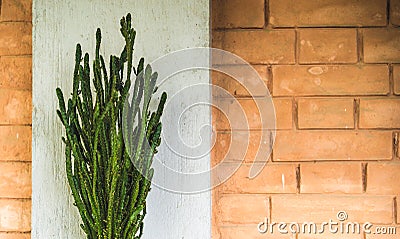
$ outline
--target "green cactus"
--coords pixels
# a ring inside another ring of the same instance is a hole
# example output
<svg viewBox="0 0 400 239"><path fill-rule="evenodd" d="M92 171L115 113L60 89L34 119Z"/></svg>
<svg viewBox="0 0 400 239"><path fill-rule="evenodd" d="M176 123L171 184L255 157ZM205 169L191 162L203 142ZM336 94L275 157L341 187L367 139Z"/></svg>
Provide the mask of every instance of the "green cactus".
<svg viewBox="0 0 400 239"><path fill-rule="evenodd" d="M133 239L141 238L143 231L143 222L146 212L146 198L149 192L154 171L151 167L153 157L160 143L161 125L160 121L167 95L163 92L157 110L151 113L149 109L149 102L156 89L155 84L158 74L148 65L144 68L144 58L140 59L137 68L133 66L133 49L136 32L131 26L131 14L121 19L121 32L125 40L125 45L120 56L110 56L110 65L108 73L103 57L99 53L101 38L101 31L97 28L96 37L96 51L92 69L92 83L95 91L95 99L92 95L91 82L91 76L88 52L82 57L81 45L77 45L76 49L72 96L68 100L66 105L61 89L57 88L56 92L59 102L57 113L65 129L66 136L61 138L65 144L66 166L67 177L74 199L82 220L81 226L88 239ZM130 94L131 78L135 80L132 96Z"/></svg>

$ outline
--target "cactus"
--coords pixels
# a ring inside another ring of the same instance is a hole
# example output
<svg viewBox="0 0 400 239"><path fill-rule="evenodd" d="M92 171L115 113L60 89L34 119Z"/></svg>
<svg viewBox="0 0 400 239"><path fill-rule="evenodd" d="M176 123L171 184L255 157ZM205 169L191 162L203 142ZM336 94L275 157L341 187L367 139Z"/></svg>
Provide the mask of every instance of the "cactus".
<svg viewBox="0 0 400 239"><path fill-rule="evenodd" d="M66 104L61 88L57 88L56 92L59 102L57 113L65 129L66 136L61 138L65 145L66 167L67 178L74 200L74 205L78 208L82 221L81 227L89 239L133 239L141 238L143 231L143 220L146 214L146 198L149 192L154 171L151 167L152 160L160 143L161 123L160 121L167 95L163 93L159 102L158 109L151 113L148 106L152 96L157 89L155 85L158 74L152 71L151 65L144 66L144 61L142 57L137 66L133 67L133 49L136 33L131 26L131 15L129 14L120 21L122 35L126 41L120 56L110 56L110 64L108 73L103 57L99 53L101 41L101 31L97 28L96 37L96 48L92 71L92 84L88 52L82 57L81 45L77 44L75 58L72 93ZM131 77L134 81L132 95L130 95ZM92 94L91 85L94 85L94 98Z"/></svg>

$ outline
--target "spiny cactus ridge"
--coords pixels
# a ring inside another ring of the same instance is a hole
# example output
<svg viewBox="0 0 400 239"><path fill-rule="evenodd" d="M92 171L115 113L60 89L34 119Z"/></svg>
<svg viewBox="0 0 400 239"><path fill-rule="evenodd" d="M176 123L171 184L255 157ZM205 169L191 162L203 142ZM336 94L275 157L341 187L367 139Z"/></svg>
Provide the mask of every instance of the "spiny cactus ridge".
<svg viewBox="0 0 400 239"><path fill-rule="evenodd" d="M151 167L153 157L160 143L161 125L160 121L167 95L163 93L159 102L158 109L151 113L148 106L152 96L157 89L155 85L158 75L152 69L150 65L144 66L144 61L142 57L137 66L133 67L133 50L136 33L131 24L131 15L129 14L120 21L120 30L125 40L125 45L120 56L110 56L110 63L108 72L102 55L100 55L101 31L97 28L96 37L96 47L95 56L92 67L92 83L88 52L82 57L81 45L77 44L76 51L72 93L66 104L61 89L57 88L56 92L59 102L57 113L65 129L66 136L61 138L65 144L66 172L69 185L77 208L82 220L81 226L88 239L140 239L143 233L143 220L146 214L146 198L149 192L154 171ZM92 95L91 85L94 86L95 101ZM131 92L131 74L134 84Z"/></svg>

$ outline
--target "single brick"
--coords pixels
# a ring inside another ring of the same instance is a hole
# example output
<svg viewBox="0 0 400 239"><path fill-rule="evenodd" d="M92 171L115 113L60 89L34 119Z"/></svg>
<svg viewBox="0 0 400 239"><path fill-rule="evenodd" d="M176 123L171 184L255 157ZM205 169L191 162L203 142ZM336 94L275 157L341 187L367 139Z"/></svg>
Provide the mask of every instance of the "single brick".
<svg viewBox="0 0 400 239"><path fill-rule="evenodd" d="M343 99L319 98L302 98L298 100L298 127L302 129L309 128L307 129L316 128L354 128L354 100L350 98Z"/></svg>
<svg viewBox="0 0 400 239"><path fill-rule="evenodd" d="M303 161L326 160L388 160L392 158L392 133L385 131L316 131L277 131L276 139L274 144L273 157L273 161Z"/></svg>
<svg viewBox="0 0 400 239"><path fill-rule="evenodd" d="M244 1L240 0L212 0L212 28L263 28L265 20L264 4L264 0L248 0Z"/></svg>
<svg viewBox="0 0 400 239"><path fill-rule="evenodd" d="M32 90L32 61L31 57L0 57L0 88L17 89L21 89Z"/></svg>
<svg viewBox="0 0 400 239"><path fill-rule="evenodd" d="M272 68L273 76L273 96L294 96L299 95L307 96L342 95L386 95L389 91L389 71L386 65L345 66L275 66Z"/></svg>
<svg viewBox="0 0 400 239"><path fill-rule="evenodd" d="M0 124L31 124L32 120L31 118L32 112L32 92L29 90L18 90L0 89Z"/></svg>
<svg viewBox="0 0 400 239"><path fill-rule="evenodd" d="M399 182L400 172L400 163L369 163L367 170L367 188L366 192L368 193L386 195L400 195L400 186Z"/></svg>
<svg viewBox="0 0 400 239"><path fill-rule="evenodd" d="M230 161L242 161L244 158L244 162L250 163L255 161L258 162L265 162L269 160L269 155L272 150L272 133L267 131L240 131L226 132L216 131L216 138L212 149L213 155L213 164L220 164L223 160Z"/></svg>
<svg viewBox="0 0 400 239"><path fill-rule="evenodd" d="M1 9L0 21L26 21L31 22L32 20L32 0L2 0Z"/></svg>
<svg viewBox="0 0 400 239"><path fill-rule="evenodd" d="M393 25L395 25L399 26L400 24L400 1L396 0L391 0L390 3L390 20Z"/></svg>
<svg viewBox="0 0 400 239"><path fill-rule="evenodd" d="M400 65L393 65L393 73L394 89L394 93L398 95L400 95Z"/></svg>
<svg viewBox="0 0 400 239"><path fill-rule="evenodd" d="M25 233L11 232L7 233L9 232L0 232L0 239L29 239L31 238L31 234L29 233Z"/></svg>
<svg viewBox="0 0 400 239"><path fill-rule="evenodd" d="M304 195L274 195L271 199L271 221L276 222L297 222L301 223L306 222L311 222L318 223L327 222L331 219L334 221L338 222L337 213L344 210L348 216L348 221L353 222L390 223L393 221L393 200L392 196L359 196L353 195L349 196L329 195Z"/></svg>
<svg viewBox="0 0 400 239"><path fill-rule="evenodd" d="M24 200L18 199L0 199L0 231L10 231L29 232L31 229L31 201L23 199Z"/></svg>
<svg viewBox="0 0 400 239"><path fill-rule="evenodd" d="M31 196L32 185L31 184L31 164L22 162L0 162L0 198L30 198Z"/></svg>
<svg viewBox="0 0 400 239"><path fill-rule="evenodd" d="M248 70L247 66L237 65L235 66L228 66L220 67L218 68L228 73L226 74L219 72L215 71L212 72L213 92L213 97L227 97L227 93L233 96L238 97L249 97L266 96L270 95L269 92L268 86L270 82L268 78L268 71L266 66L253 66L259 75L254 77L244 75ZM226 75L228 74L235 74L238 78L236 79L232 76ZM243 84L238 81L240 80Z"/></svg>
<svg viewBox="0 0 400 239"><path fill-rule="evenodd" d="M32 146L31 139L31 126L0 126L0 161L31 161L31 150Z"/></svg>
<svg viewBox="0 0 400 239"><path fill-rule="evenodd" d="M220 234L220 238L218 239L263 239L267 238L274 239L296 239L296 235L291 233L285 234L281 234L275 230L272 234L267 232L263 234L263 233L258 232L258 226L256 225L247 225L243 226L239 225L234 225L236 226L226 226L219 228Z"/></svg>
<svg viewBox="0 0 400 239"><path fill-rule="evenodd" d="M220 225L239 224L257 224L269 215L269 200L267 196L263 195L259 195L253 194L249 195L241 194L231 194L227 195L222 195L218 200L218 208L217 210L218 214L218 218Z"/></svg>
<svg viewBox="0 0 400 239"><path fill-rule="evenodd" d="M266 164L260 173L254 178L249 179L250 169L258 164L243 164L226 182L221 185L221 191L225 193L296 193L297 186L296 175L296 171L297 165L293 164ZM258 166L262 167L261 165Z"/></svg>
<svg viewBox="0 0 400 239"><path fill-rule="evenodd" d="M365 29L363 38L364 54L364 61L367 63L400 63L400 30L396 28L392 28L388 29Z"/></svg>
<svg viewBox="0 0 400 239"><path fill-rule="evenodd" d="M300 166L301 177L301 184L300 193L319 193L323 194L332 193L362 193L363 188L362 185L362 168L360 163L305 163Z"/></svg>
<svg viewBox="0 0 400 239"><path fill-rule="evenodd" d="M386 14L386 1L382 0L366 0L362 1L354 0L328 0L320 1L298 0L271 0L269 5L270 15L269 21L272 26L277 27L310 26L385 26L387 17Z"/></svg>
<svg viewBox="0 0 400 239"><path fill-rule="evenodd" d="M0 35L2 40L0 42L0 56L11 55L32 55L32 24L25 22L4 22L0 24Z"/></svg>
<svg viewBox="0 0 400 239"><path fill-rule="evenodd" d="M355 29L299 29L299 62L302 64L325 63L357 63L357 34Z"/></svg>
<svg viewBox="0 0 400 239"><path fill-rule="evenodd" d="M365 98L360 100L360 111L359 128L400 128L400 118L398 117L400 114L400 99L375 98Z"/></svg>
<svg viewBox="0 0 400 239"><path fill-rule="evenodd" d="M250 99L252 98L238 99L237 101L230 99L216 99L214 100L220 108L220 111L215 113L216 121L217 125L216 126L218 130L231 130L229 129L237 130L260 129L290 129L292 126L292 99L280 98L273 99L273 101L269 98L258 98ZM222 114L222 112L226 114L226 118ZM228 122L225 118L231 120Z"/></svg>
<svg viewBox="0 0 400 239"><path fill-rule="evenodd" d="M295 32L292 30L246 30L244 31L235 31L217 32L213 33L213 47L226 50L241 57L246 61L253 64L291 64L295 63ZM230 62L228 58L226 60L230 63L236 64L236 61Z"/></svg>

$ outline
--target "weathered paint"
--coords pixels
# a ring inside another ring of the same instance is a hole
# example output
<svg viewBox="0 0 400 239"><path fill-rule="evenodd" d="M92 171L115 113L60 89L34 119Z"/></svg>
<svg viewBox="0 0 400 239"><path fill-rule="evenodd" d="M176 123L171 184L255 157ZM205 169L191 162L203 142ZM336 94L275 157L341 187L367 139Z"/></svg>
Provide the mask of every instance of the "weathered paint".
<svg viewBox="0 0 400 239"><path fill-rule="evenodd" d="M71 90L75 45L80 42L84 51L89 51L93 57L96 27L101 27L103 34L102 55L119 54L122 41L119 31L119 19L128 12L132 12L135 28L137 29L136 56L146 56L147 61L151 61L169 52L190 47L209 46L209 0L119 0L109 1L91 0L87 1L71 0L62 1L44 0L33 0L33 15L33 152L32 239L68 238L75 239L84 237L80 229L78 211L72 204L72 198L66 181L63 148L60 138L63 133L61 125L56 116L57 101L55 95L55 87L61 87L66 93ZM210 193L186 195L167 192L154 187L148 198L148 212L145 224L145 238L210 238ZM200 128L204 124L210 124L210 110L202 107L193 111L189 110L181 120L189 122L191 118L196 117L196 122L188 127L182 127L180 134L190 144L198 143L198 139L194 134L198 132L194 127ZM171 95L185 85L197 82L209 83L209 79L207 71L186 73L165 85L165 88ZM163 158L169 159L184 171L191 171L195 168L206 170L210 166L208 156L195 166L168 152L164 143L159 151ZM210 92L206 91L199 94L209 96ZM192 97L197 97L195 93Z"/></svg>

